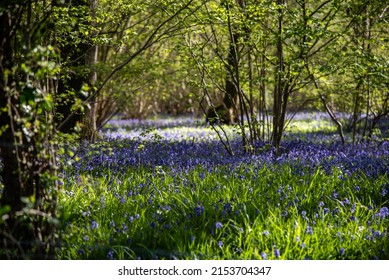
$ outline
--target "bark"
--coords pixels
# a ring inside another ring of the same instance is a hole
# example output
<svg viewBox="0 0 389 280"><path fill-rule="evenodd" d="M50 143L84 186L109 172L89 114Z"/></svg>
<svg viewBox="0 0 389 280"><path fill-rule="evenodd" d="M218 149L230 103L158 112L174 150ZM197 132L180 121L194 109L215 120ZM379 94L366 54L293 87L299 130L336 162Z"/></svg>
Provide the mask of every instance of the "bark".
<svg viewBox="0 0 389 280"><path fill-rule="evenodd" d="M282 9L279 8L278 22L277 41L277 49L276 53L277 59L276 78L276 82L273 95L274 96L273 105L273 126L272 141L274 147L279 148L284 128L285 114L286 107L288 98L288 90L285 84L285 67L284 58L282 37L283 21ZM285 4L284 0L277 0L277 4L280 6Z"/></svg>
<svg viewBox="0 0 389 280"><path fill-rule="evenodd" d="M56 112L55 116L58 130L64 133L70 133L75 132L76 126L81 124L83 119L83 114L80 110L72 108L77 100L85 101L87 97L80 93L84 84L89 84L90 76L87 69L90 59L91 45L88 41L88 39L79 34L80 43L77 45L70 41L60 47L61 59L64 67L68 70L63 73L61 78L58 83L57 96ZM88 6L88 2L84 0L79 0L73 1L67 0L61 5L68 6L76 6L81 8L84 6ZM75 25L76 32L79 25ZM65 118L67 122L63 122ZM85 19L79 19L85 21Z"/></svg>
<svg viewBox="0 0 389 280"><path fill-rule="evenodd" d="M11 73L7 74L5 73L13 67L13 52L11 43L13 38L12 33L12 27L16 24L16 20L12 14L13 13L7 11L2 13L0 16L0 52L1 59L0 64L0 106L2 106L0 112L0 149L3 167L1 175L4 186L4 190L1 199L1 205L12 205L13 207L12 211L17 211L21 209L22 205L20 198L22 194L21 186L18 181L20 181L20 174L16 174L19 168L17 154L14 150L18 147L15 146L14 130L16 125L13 119L10 106L18 101L16 95L11 96L7 90L7 88L12 88L14 83L13 75Z"/></svg>

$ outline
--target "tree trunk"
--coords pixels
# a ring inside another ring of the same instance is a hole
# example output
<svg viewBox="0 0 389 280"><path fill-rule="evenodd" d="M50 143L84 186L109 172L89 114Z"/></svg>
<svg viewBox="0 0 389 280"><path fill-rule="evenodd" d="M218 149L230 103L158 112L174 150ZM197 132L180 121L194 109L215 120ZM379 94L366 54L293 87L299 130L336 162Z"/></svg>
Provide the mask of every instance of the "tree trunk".
<svg viewBox="0 0 389 280"><path fill-rule="evenodd" d="M76 46L71 40L66 44L61 46L60 50L61 54L61 58L63 65L63 69L67 69L67 71L63 73L61 79L59 80L56 101L56 112L55 116L58 130L64 133L70 133L75 132L75 128L82 125L83 120L85 120L83 116L86 113L80 108L74 108L74 106L78 100L84 101L88 98L82 92L83 86L89 86L89 82L91 76L88 68L91 57L91 53L93 48L89 38L85 38L78 29L80 25L75 25L73 30L79 37L79 42ZM84 6L89 8L89 0L66 0L62 5L65 7L78 7L80 8ZM78 19L82 24L89 24L85 18ZM86 135L89 133L81 133L81 135Z"/></svg>
<svg viewBox="0 0 389 280"><path fill-rule="evenodd" d="M272 141L274 147L279 148L284 128L285 113L287 98L287 90L285 86L285 71L284 58L282 37L283 29L283 12L281 6L285 4L284 0L277 0L277 4L279 7L278 23L277 40L277 49L276 53L277 61L277 65L275 79L275 84L273 96L274 96L273 105L273 126Z"/></svg>
<svg viewBox="0 0 389 280"><path fill-rule="evenodd" d="M98 106L97 104L98 100L97 96L88 101L90 107L86 109L82 119L81 135L84 140L94 140L98 137L97 118L98 120L97 112ZM91 44L86 53L85 66L89 68L88 86L93 89L96 84L97 80L97 72L95 66L98 61L98 46L92 43ZM96 18L97 0L89 0L90 9L91 15L91 25L96 28ZM98 34L94 34L91 36L95 36Z"/></svg>

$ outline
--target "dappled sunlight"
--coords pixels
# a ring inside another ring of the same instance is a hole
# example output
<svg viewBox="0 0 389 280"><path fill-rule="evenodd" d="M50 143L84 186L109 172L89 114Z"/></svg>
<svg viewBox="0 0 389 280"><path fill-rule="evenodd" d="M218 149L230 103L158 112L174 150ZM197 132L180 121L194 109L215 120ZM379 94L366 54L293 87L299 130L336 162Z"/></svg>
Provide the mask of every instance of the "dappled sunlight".
<svg viewBox="0 0 389 280"><path fill-rule="evenodd" d="M169 120L169 126L161 119L162 127L158 127L158 120L153 120L153 127L140 121L124 120L116 124L125 126L104 130L104 140L79 146L75 151L73 162L63 175L63 192L60 199L60 209L69 217L63 233L63 245L59 255L61 259L84 259L97 258L120 259L374 259L387 259L389 250L388 235L386 229L389 217L388 204L389 186L386 179L389 169L389 143L385 141L373 141L342 145L338 140L330 141L322 135L335 136L327 130L329 125L308 117L298 119L278 151L268 144L258 141L252 153L244 153L241 147L240 139L231 137L231 145L236 152L234 157L229 155L210 127L202 126L185 126L179 118ZM294 139L298 135L305 135L305 140ZM230 134L234 128L226 127ZM307 123L319 125L309 127Z"/></svg>

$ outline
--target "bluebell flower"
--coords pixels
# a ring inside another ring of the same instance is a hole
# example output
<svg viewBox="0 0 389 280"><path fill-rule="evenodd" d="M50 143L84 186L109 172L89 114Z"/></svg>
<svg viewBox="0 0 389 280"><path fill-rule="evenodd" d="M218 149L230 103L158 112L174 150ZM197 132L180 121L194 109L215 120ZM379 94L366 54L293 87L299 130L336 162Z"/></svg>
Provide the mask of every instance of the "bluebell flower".
<svg viewBox="0 0 389 280"><path fill-rule="evenodd" d="M264 236L266 236L270 235L270 232L267 230L266 229L263 233Z"/></svg>
<svg viewBox="0 0 389 280"><path fill-rule="evenodd" d="M226 210L227 213L231 213L232 211L232 205L231 204L227 202L227 204L226 202L223 208L225 212Z"/></svg>
<svg viewBox="0 0 389 280"><path fill-rule="evenodd" d="M204 212L204 207L200 205L197 205L194 209L195 216L197 217L201 216Z"/></svg>
<svg viewBox="0 0 389 280"><path fill-rule="evenodd" d="M386 207L382 207L379 211L379 212L375 214L377 217L382 218L382 219L387 217L388 215L389 217L389 209Z"/></svg>
<svg viewBox="0 0 389 280"><path fill-rule="evenodd" d="M324 202L322 201L319 202L319 207L323 207L324 206Z"/></svg>
<svg viewBox="0 0 389 280"><path fill-rule="evenodd" d="M88 217L92 214L91 213L90 211L84 211L83 213L82 211L82 216L87 217Z"/></svg>
<svg viewBox="0 0 389 280"><path fill-rule="evenodd" d="M334 215L335 215L339 213L340 211L340 209L336 208L332 211L333 216Z"/></svg>
<svg viewBox="0 0 389 280"><path fill-rule="evenodd" d="M221 248L222 248L223 244L223 242L222 241L218 241L218 247Z"/></svg>
<svg viewBox="0 0 389 280"><path fill-rule="evenodd" d="M306 233L310 235L313 235L313 230L311 226L307 226Z"/></svg>
<svg viewBox="0 0 389 280"><path fill-rule="evenodd" d="M97 222L93 220L91 223L90 227L92 230L97 229L99 225L98 224Z"/></svg>
<svg viewBox="0 0 389 280"><path fill-rule="evenodd" d="M171 225L169 224L164 224L163 227L163 229L167 229L171 228Z"/></svg>
<svg viewBox="0 0 389 280"><path fill-rule="evenodd" d="M107 259L112 260L114 259L114 252L111 250L109 250L107 254Z"/></svg>
<svg viewBox="0 0 389 280"><path fill-rule="evenodd" d="M260 254L263 260L267 260L267 254L265 252L261 252Z"/></svg>
<svg viewBox="0 0 389 280"><path fill-rule="evenodd" d="M372 235L374 236L372 237L379 238L382 236L382 233L379 231L373 231Z"/></svg>
<svg viewBox="0 0 389 280"><path fill-rule="evenodd" d="M218 222L215 223L215 228L217 229L221 229L223 227L222 223Z"/></svg>
<svg viewBox="0 0 389 280"><path fill-rule="evenodd" d="M345 249L344 248L340 248L340 255L342 255L342 257L345 253Z"/></svg>
<svg viewBox="0 0 389 280"><path fill-rule="evenodd" d="M274 250L274 254L276 258L279 258L280 257L280 253L279 249L275 248Z"/></svg>

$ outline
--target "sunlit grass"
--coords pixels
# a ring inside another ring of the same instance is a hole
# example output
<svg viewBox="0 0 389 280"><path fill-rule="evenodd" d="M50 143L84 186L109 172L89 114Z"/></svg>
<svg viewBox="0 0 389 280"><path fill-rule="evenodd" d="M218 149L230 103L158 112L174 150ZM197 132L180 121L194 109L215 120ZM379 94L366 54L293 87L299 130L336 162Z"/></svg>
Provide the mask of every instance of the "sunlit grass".
<svg viewBox="0 0 389 280"><path fill-rule="evenodd" d="M59 200L59 208L63 222L61 230L61 245L58 255L59 259L294 259L389 259L389 240L388 233L389 215L388 204L389 196L388 169L389 148L386 142L343 146L336 142L332 127L322 114L315 117L304 116L293 122L279 153L265 143L257 143L255 155L244 154L241 150L233 158L226 152L211 128L198 124L197 120L153 119L145 123L136 121L119 121L104 132L106 137L103 141L82 145L76 150L73 164L63 172L63 188ZM235 149L239 151L239 140L235 141L236 131L230 127L225 127Z"/></svg>
<svg viewBox="0 0 389 280"><path fill-rule="evenodd" d="M299 175L293 174L291 169L285 166L278 170L266 167L256 169L250 166L245 166L231 174L222 168L210 173L200 167L185 174L173 174L156 170L140 169L124 175L110 175L98 178L83 175L68 185L60 200L61 208L68 220L64 228L63 247L58 256L65 259L104 258L215 259L262 259L265 253L268 259L368 259L388 257L387 216L378 216L388 199L381 194L387 186L387 179L384 175L373 180L359 176L341 179L336 172L330 175L318 170L315 174ZM275 254L277 248L281 256Z"/></svg>

